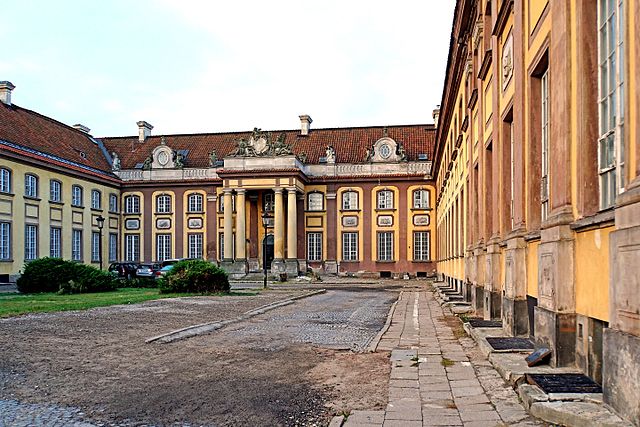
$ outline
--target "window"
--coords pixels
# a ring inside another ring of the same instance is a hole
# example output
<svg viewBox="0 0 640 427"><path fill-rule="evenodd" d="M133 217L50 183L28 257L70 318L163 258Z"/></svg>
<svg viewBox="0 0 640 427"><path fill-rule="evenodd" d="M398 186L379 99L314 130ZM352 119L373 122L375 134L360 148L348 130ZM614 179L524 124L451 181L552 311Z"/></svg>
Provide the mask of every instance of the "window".
<svg viewBox="0 0 640 427"><path fill-rule="evenodd" d="M160 195L156 197L156 212L159 213L170 213L171 211L171 196L169 195Z"/></svg>
<svg viewBox="0 0 640 427"><path fill-rule="evenodd" d="M61 202L62 200L62 184L60 181L54 180L50 180L50 201L55 202Z"/></svg>
<svg viewBox="0 0 640 427"><path fill-rule="evenodd" d="M188 234L188 258L203 258L203 234L201 233Z"/></svg>
<svg viewBox="0 0 640 427"><path fill-rule="evenodd" d="M342 234L342 249L343 255L342 257L344 261L358 261L358 232L346 232Z"/></svg>
<svg viewBox="0 0 640 427"><path fill-rule="evenodd" d="M11 171L5 168L0 168L0 192L5 193L10 193L11 191Z"/></svg>
<svg viewBox="0 0 640 427"><path fill-rule="evenodd" d="M0 260L11 260L11 224L7 222L0 222Z"/></svg>
<svg viewBox="0 0 640 427"><path fill-rule="evenodd" d="M540 80L541 88L541 152L541 189L540 193L541 205L541 220L544 221L548 218L549 208L549 96L548 75L548 71L545 71Z"/></svg>
<svg viewBox="0 0 640 427"><path fill-rule="evenodd" d="M218 253L219 260L223 260L224 258L224 233L219 233L219 255ZM235 233L233 233L232 238L232 253L231 258L233 258L235 251Z"/></svg>
<svg viewBox="0 0 640 427"><path fill-rule="evenodd" d="M429 232L422 231L420 232L413 232L414 261L430 261L430 236Z"/></svg>
<svg viewBox="0 0 640 427"><path fill-rule="evenodd" d="M110 233L109 236L109 260L110 262L117 261L118 255L118 237L116 233Z"/></svg>
<svg viewBox="0 0 640 427"><path fill-rule="evenodd" d="M219 204L219 212L222 213L224 212L224 193L220 193L218 196ZM235 195L232 194L232 198L231 196L232 202L232 211L235 211Z"/></svg>
<svg viewBox="0 0 640 427"><path fill-rule="evenodd" d="M377 244L377 255L378 261L393 261L393 232L378 232L377 235L378 239Z"/></svg>
<svg viewBox="0 0 640 427"><path fill-rule="evenodd" d="M430 203L429 196L430 194L428 190L422 189L413 191L413 209L428 209Z"/></svg>
<svg viewBox="0 0 640 427"><path fill-rule="evenodd" d="M25 225L25 244L24 242L25 249L25 260L33 260L37 258L37 246L38 234L36 225Z"/></svg>
<svg viewBox="0 0 640 427"><path fill-rule="evenodd" d="M91 208L94 209L101 209L101 192L98 190L92 190L91 195Z"/></svg>
<svg viewBox="0 0 640 427"><path fill-rule="evenodd" d="M393 191L387 190L382 190L377 192L377 209L393 209Z"/></svg>
<svg viewBox="0 0 640 427"><path fill-rule="evenodd" d="M136 195L129 195L124 198L125 208L125 213L128 214L139 214L140 212L140 197Z"/></svg>
<svg viewBox="0 0 640 427"><path fill-rule="evenodd" d="M624 167L625 163L623 134L624 118L624 89L623 85L624 69L624 54L623 43L625 27L623 19L623 0L599 0L599 14L598 18L599 36L598 57L599 69L599 138L598 143L599 157L600 195L600 206L602 210L613 205L617 195L624 187Z"/></svg>
<svg viewBox="0 0 640 427"><path fill-rule="evenodd" d="M35 175L29 174L25 174L25 197L38 198L38 179Z"/></svg>
<svg viewBox="0 0 640 427"><path fill-rule="evenodd" d="M345 191L342 195L342 210L358 210L358 193L355 191Z"/></svg>
<svg viewBox="0 0 640 427"><path fill-rule="evenodd" d="M308 194L307 199L307 207L309 211L322 211L324 206L324 200L323 193L317 192L313 192Z"/></svg>
<svg viewBox="0 0 640 427"><path fill-rule="evenodd" d="M62 258L61 247L61 238L62 232L61 228L57 227L50 227L50 257L55 258Z"/></svg>
<svg viewBox="0 0 640 427"><path fill-rule="evenodd" d="M100 261L100 233L98 232L92 232L91 239L91 260L92 262L96 262Z"/></svg>
<svg viewBox="0 0 640 427"><path fill-rule="evenodd" d="M125 261L137 262L140 258L140 234L125 234Z"/></svg>
<svg viewBox="0 0 640 427"><path fill-rule="evenodd" d="M307 233L307 257L308 261L322 261L322 233L316 232Z"/></svg>
<svg viewBox="0 0 640 427"><path fill-rule="evenodd" d="M72 206L79 206L77 207L83 206L83 190L81 186L77 185L73 185L72 188Z"/></svg>
<svg viewBox="0 0 640 427"><path fill-rule="evenodd" d="M118 212L118 196L115 194L110 194L109 197L109 211L112 212Z"/></svg>
<svg viewBox="0 0 640 427"><path fill-rule="evenodd" d="M263 194L263 211L268 212L273 212L274 210L274 193L272 192L267 192Z"/></svg>
<svg viewBox="0 0 640 427"><path fill-rule="evenodd" d="M163 261L172 258L171 253L172 250L171 245L171 240L172 234L156 234L156 257L158 261Z"/></svg>
<svg viewBox="0 0 640 427"><path fill-rule="evenodd" d="M82 230L72 230L72 261L82 261Z"/></svg>
<svg viewBox="0 0 640 427"><path fill-rule="evenodd" d="M188 196L188 212L203 212L203 194L193 193Z"/></svg>

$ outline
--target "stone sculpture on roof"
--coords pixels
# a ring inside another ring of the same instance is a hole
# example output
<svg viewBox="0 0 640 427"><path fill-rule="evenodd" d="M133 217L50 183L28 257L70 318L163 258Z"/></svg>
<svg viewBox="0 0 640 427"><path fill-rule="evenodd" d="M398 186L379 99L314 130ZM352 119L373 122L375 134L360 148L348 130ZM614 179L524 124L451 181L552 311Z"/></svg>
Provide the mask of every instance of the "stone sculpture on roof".
<svg viewBox="0 0 640 427"><path fill-rule="evenodd" d="M174 156L173 161L174 159L174 165L176 169L183 169L184 167L185 157L183 153L179 152L174 152Z"/></svg>
<svg viewBox="0 0 640 427"><path fill-rule="evenodd" d="M214 167L216 164L217 160L218 160L216 151L214 150L212 150L209 154L209 165L210 167Z"/></svg>
<svg viewBox="0 0 640 427"><path fill-rule="evenodd" d="M148 156L144 161L142 168L144 170L151 170L151 166L153 161L151 156Z"/></svg>
<svg viewBox="0 0 640 427"><path fill-rule="evenodd" d="M112 171L119 171L121 167L121 162L116 152L112 152Z"/></svg>
<svg viewBox="0 0 640 427"><path fill-rule="evenodd" d="M334 148L330 145L326 147L326 159L327 163L335 163L336 159L336 152Z"/></svg>
<svg viewBox="0 0 640 427"><path fill-rule="evenodd" d="M232 156L239 157L281 156L293 155L291 145L286 143L286 133L281 133L274 143L272 140L272 134L269 132L264 132L259 128L254 128L249 139L240 138L236 143L236 150Z"/></svg>

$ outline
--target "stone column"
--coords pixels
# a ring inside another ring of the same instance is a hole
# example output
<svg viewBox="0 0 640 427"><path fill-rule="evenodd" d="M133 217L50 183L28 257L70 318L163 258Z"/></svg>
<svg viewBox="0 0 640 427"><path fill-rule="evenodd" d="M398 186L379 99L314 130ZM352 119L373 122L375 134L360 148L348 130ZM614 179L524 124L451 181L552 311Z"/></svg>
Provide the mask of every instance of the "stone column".
<svg viewBox="0 0 640 427"><path fill-rule="evenodd" d="M284 259L284 213L283 192L283 188L274 188L275 197L274 218L274 258L271 269L272 273L278 275L282 273L286 273L286 269Z"/></svg>
<svg viewBox="0 0 640 427"><path fill-rule="evenodd" d="M297 193L295 188L289 188L287 196L287 251L286 262L285 260L287 274L295 277L298 275L299 269L297 257Z"/></svg>
<svg viewBox="0 0 640 427"><path fill-rule="evenodd" d="M235 251L235 261L246 261L246 223L245 200L246 191L243 189L238 189L236 192L236 228Z"/></svg>
<svg viewBox="0 0 640 427"><path fill-rule="evenodd" d="M232 190L228 188L223 189L224 195L223 203L224 209L224 245L223 262L233 262L233 213Z"/></svg>

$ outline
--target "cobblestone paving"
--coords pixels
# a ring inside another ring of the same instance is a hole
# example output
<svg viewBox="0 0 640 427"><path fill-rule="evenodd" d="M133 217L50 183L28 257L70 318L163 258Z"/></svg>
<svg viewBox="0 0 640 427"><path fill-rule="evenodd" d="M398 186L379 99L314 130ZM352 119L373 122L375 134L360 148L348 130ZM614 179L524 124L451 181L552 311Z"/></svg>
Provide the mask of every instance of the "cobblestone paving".
<svg viewBox="0 0 640 427"><path fill-rule="evenodd" d="M431 292L403 292L398 302L389 328L380 341L377 349L391 351L392 368L389 387L389 402L385 411L354 411L343 426L382 426L386 427L449 426L489 427L506 425L529 426L537 425L520 404L514 390L504 382L498 373L481 355L472 340L468 338L458 339L458 334L447 321L456 320L436 302Z"/></svg>
<svg viewBox="0 0 640 427"><path fill-rule="evenodd" d="M22 403L12 400L0 400L0 426L52 426L92 427L96 426L83 420L83 414L80 409L53 405L32 404Z"/></svg>

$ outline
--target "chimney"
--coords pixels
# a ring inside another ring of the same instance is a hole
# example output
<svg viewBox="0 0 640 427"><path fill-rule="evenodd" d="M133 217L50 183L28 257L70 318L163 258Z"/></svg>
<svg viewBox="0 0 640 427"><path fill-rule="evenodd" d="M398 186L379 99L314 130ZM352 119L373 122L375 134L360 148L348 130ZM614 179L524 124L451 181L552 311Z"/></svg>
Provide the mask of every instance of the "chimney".
<svg viewBox="0 0 640 427"><path fill-rule="evenodd" d="M151 131L154 127L152 125L145 121L138 121L137 123L139 131L139 142L143 142L151 135Z"/></svg>
<svg viewBox="0 0 640 427"><path fill-rule="evenodd" d="M299 116L301 124L301 135L306 137L309 133L310 129L310 125L312 122L312 118L308 115L303 115Z"/></svg>
<svg viewBox="0 0 640 427"><path fill-rule="evenodd" d="M81 124L76 124L72 127L78 130L87 134L89 134L91 129Z"/></svg>
<svg viewBox="0 0 640 427"><path fill-rule="evenodd" d="M5 104L7 105L11 105L11 96L12 90L16 87L11 82L7 81L0 81L0 101Z"/></svg>
<svg viewBox="0 0 640 427"><path fill-rule="evenodd" d="M438 104L438 108L434 109L432 113L432 116L434 121L434 125L437 129L438 125L439 118L440 112L440 107Z"/></svg>

